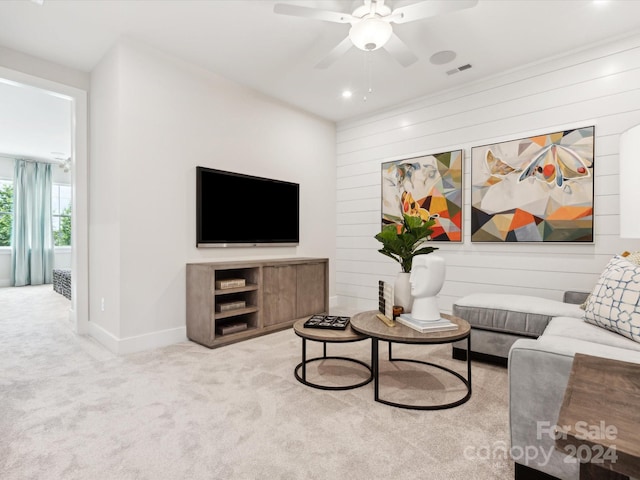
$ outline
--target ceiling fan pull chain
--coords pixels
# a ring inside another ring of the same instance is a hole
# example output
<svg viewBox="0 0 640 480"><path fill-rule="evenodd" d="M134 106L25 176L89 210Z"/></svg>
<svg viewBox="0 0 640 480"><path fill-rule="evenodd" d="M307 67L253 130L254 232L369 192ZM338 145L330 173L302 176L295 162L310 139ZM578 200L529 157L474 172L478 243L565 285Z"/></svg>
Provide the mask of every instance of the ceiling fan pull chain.
<svg viewBox="0 0 640 480"><path fill-rule="evenodd" d="M365 93L363 96L363 100L365 103L368 99L368 96L373 93L372 80L372 52L366 52L363 58L364 60L364 73Z"/></svg>
<svg viewBox="0 0 640 480"><path fill-rule="evenodd" d="M363 58L363 79L362 79L364 86L365 84L366 87L368 74L367 75L368 59L368 55L364 54L362 58ZM363 95L363 101L366 102L367 100L367 93L365 88L365 92Z"/></svg>
<svg viewBox="0 0 640 480"><path fill-rule="evenodd" d="M364 55L369 58L368 59L368 86L367 91L369 94L373 93L372 82L373 57L371 52L368 52Z"/></svg>

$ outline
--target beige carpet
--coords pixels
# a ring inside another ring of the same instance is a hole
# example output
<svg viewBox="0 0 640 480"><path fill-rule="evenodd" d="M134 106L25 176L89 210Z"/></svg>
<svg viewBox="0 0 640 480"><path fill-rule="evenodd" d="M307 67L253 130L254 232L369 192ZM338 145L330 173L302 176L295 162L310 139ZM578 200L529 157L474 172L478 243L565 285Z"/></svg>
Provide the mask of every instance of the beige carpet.
<svg viewBox="0 0 640 480"><path fill-rule="evenodd" d="M209 479L434 479L513 479L513 463L505 456L508 442L507 377L505 368L479 363L473 363L473 395L467 404L443 411L416 411L394 408L373 401L373 383L354 390L332 392L310 388L296 381L292 373L301 356L300 340L291 329L213 350L188 342L124 357L115 357L89 338L78 337L69 330L67 318L68 301L49 286L0 289L0 480L27 479ZM446 381L442 374L407 364L384 366L381 395L406 402L425 394L421 387L427 386L443 399L463 394L458 384ZM401 345L394 348L394 355L436 360L463 372L466 363L450 360L450 346L416 347ZM309 369L309 379L338 382L362 376L359 367L324 361ZM369 341L354 344L329 346L329 354L352 356L368 361ZM321 354L318 343L310 343L310 354Z"/></svg>

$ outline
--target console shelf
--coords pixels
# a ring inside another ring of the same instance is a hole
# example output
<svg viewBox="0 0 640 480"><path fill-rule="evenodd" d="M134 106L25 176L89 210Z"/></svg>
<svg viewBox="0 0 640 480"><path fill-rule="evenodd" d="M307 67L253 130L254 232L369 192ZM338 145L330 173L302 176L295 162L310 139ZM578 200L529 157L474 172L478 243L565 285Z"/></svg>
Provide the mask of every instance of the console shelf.
<svg viewBox="0 0 640 480"><path fill-rule="evenodd" d="M291 327L299 319L315 314L326 314L328 310L328 258L290 258L252 261L192 263L187 264L186 288L187 292L187 336L191 340L208 347L213 348ZM217 280L243 279L246 286L220 289L215 287ZM222 303L242 302L246 306L218 312ZM230 323L236 326L229 330ZM231 332L221 334L225 330Z"/></svg>
<svg viewBox="0 0 640 480"><path fill-rule="evenodd" d="M240 308L223 312L215 312L215 320L224 319L258 311L258 307L254 306L249 306L244 308Z"/></svg>
<svg viewBox="0 0 640 480"><path fill-rule="evenodd" d="M258 290L258 285L252 284L248 285L244 286L246 287L239 287L223 289L216 289L214 292L215 295L226 295L235 293L251 291L256 290Z"/></svg>

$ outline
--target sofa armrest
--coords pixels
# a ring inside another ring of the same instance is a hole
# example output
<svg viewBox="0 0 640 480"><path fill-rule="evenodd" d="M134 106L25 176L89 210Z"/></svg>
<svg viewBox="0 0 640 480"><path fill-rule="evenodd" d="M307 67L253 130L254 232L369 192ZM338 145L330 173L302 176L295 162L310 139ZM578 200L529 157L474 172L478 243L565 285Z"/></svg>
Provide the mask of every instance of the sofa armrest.
<svg viewBox="0 0 640 480"><path fill-rule="evenodd" d="M555 438L553 433L558 417L572 365L574 355L551 348L544 347L539 340L521 339L514 343L509 354L508 366L509 388L509 409L511 444L511 454L514 461L520 464L565 480L577 480L579 475L579 467L574 458L565 455L555 448Z"/></svg>
<svg viewBox="0 0 640 480"><path fill-rule="evenodd" d="M564 291L563 302L566 303L577 304L579 305L585 302L591 292L577 291Z"/></svg>
<svg viewBox="0 0 640 480"><path fill-rule="evenodd" d="M514 461L564 480L578 480L579 466L575 458L566 455L555 448L554 428L556 424L571 370L574 356L579 353L640 364L640 351L592 342L579 339L545 333L537 339L518 339L510 349L508 363L509 395L509 409L512 456Z"/></svg>

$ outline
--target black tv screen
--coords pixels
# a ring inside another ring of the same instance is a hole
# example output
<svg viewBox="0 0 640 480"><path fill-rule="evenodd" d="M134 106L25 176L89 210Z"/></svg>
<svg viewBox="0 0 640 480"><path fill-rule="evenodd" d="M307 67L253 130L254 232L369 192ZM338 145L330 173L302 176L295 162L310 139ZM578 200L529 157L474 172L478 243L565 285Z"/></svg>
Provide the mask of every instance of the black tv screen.
<svg viewBox="0 0 640 480"><path fill-rule="evenodd" d="M299 243L299 184L202 167L197 167L197 182L196 186L197 246L202 247L277 245L290 245Z"/></svg>

